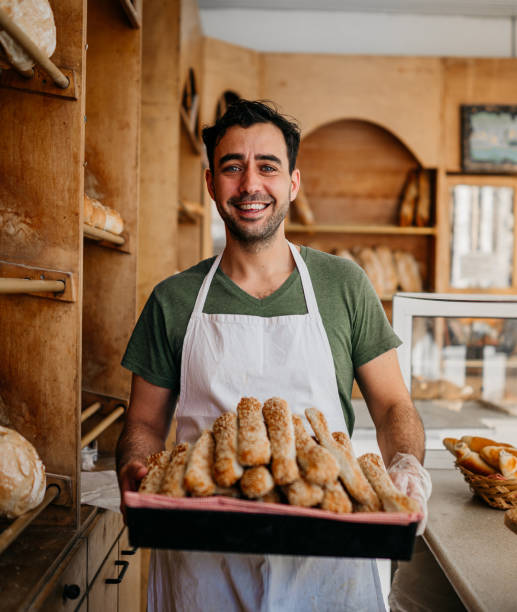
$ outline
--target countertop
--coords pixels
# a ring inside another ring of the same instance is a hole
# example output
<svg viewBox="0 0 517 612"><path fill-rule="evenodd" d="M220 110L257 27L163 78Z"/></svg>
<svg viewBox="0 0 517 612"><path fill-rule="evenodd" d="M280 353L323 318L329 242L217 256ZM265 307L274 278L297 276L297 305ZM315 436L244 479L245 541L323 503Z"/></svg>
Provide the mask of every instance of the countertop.
<svg viewBox="0 0 517 612"><path fill-rule="evenodd" d="M433 483L433 490L429 503L429 517L424 539L466 608L471 611L508 612L517 610L517 535L504 525L504 511L493 509L472 494L461 473L455 469L435 469L429 467Z"/></svg>

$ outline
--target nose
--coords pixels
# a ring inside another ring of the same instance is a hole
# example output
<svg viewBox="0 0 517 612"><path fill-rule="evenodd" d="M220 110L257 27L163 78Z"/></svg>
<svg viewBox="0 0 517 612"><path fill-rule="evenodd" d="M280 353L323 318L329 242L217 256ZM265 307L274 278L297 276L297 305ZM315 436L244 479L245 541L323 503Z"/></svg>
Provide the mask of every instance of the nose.
<svg viewBox="0 0 517 612"><path fill-rule="evenodd" d="M255 193L261 190L261 185L260 176L257 170L252 166L247 166L241 176L240 189L241 193Z"/></svg>

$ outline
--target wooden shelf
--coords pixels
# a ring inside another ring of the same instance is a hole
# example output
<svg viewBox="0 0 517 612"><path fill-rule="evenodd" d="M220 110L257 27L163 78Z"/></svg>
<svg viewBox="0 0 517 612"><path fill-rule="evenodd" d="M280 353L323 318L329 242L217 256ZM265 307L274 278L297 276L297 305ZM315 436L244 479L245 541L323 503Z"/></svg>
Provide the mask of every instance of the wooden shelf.
<svg viewBox="0 0 517 612"><path fill-rule="evenodd" d="M83 231L84 237L94 240L99 241L106 241L119 246L124 245L126 241L123 236L114 234L85 224L83 227Z"/></svg>
<svg viewBox="0 0 517 612"><path fill-rule="evenodd" d="M422 235L431 236L436 234L436 227L405 227L385 225L318 225L286 224L286 232L312 233L369 234L396 235Z"/></svg>

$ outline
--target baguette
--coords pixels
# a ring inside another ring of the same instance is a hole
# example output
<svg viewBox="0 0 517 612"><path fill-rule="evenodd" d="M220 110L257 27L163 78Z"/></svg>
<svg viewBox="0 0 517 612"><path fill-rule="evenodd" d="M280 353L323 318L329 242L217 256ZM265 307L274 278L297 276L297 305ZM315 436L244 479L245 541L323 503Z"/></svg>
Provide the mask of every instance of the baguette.
<svg viewBox="0 0 517 612"><path fill-rule="evenodd" d="M331 435L324 415L315 408L307 408L305 414L319 443L331 453L339 465L339 476L349 494L360 503L374 510L380 509L380 503L375 493L359 467L348 436L342 432L336 432Z"/></svg>
<svg viewBox="0 0 517 612"><path fill-rule="evenodd" d="M252 397L244 397L240 401L237 407L238 423L238 451L237 458L240 464L244 466L255 466L268 464L271 456L271 448L262 414L261 403L256 399Z"/></svg>
<svg viewBox="0 0 517 612"><path fill-rule="evenodd" d="M221 487L229 487L235 483L243 474L244 470L237 460L237 417L235 413L227 412L217 418L213 425L213 432L215 443L214 476L215 482Z"/></svg>
<svg viewBox="0 0 517 612"><path fill-rule="evenodd" d="M306 507L312 507L322 502L324 495L323 489L319 485L309 482L303 478L301 478L293 483L284 487L284 488L289 504Z"/></svg>
<svg viewBox="0 0 517 612"><path fill-rule="evenodd" d="M141 482L139 489L139 493L155 494L160 490L161 484L165 474L165 469L170 461L171 455L170 451L164 450L147 457L147 464L148 472Z"/></svg>
<svg viewBox="0 0 517 612"><path fill-rule="evenodd" d="M323 489L324 493L323 499L321 503L321 508L336 513L343 513L352 512L353 509L351 501L341 484L337 479L335 482L325 485Z"/></svg>
<svg viewBox="0 0 517 612"><path fill-rule="evenodd" d="M271 454L272 458L271 465L272 474L276 484L281 485L290 484L300 477L298 467L296 461L296 451L294 429L291 413L285 400L278 398L271 398L265 402L262 410L269 436L271 447Z"/></svg>
<svg viewBox="0 0 517 612"><path fill-rule="evenodd" d="M275 483L271 474L266 466L254 466L246 470L240 480L240 485L242 493L247 497L253 499L261 498L271 492L274 488Z"/></svg>
<svg viewBox="0 0 517 612"><path fill-rule="evenodd" d="M512 447L497 445L499 446L484 446L479 452L481 458L494 468L499 469L500 465L499 460L501 451L504 450L517 458L517 449Z"/></svg>
<svg viewBox="0 0 517 612"><path fill-rule="evenodd" d="M495 469L483 460L477 452L471 450L465 442L460 441L454 446L457 459L457 463L469 471L486 476L497 473Z"/></svg>
<svg viewBox="0 0 517 612"><path fill-rule="evenodd" d="M186 490L183 485L183 481L186 467L188 462L190 447L188 441L177 445L173 450L171 454L171 459L165 470L163 479L159 491L160 494L170 497L184 497L186 494Z"/></svg>
<svg viewBox="0 0 517 612"><path fill-rule="evenodd" d="M361 506L362 511L366 511L373 512L381 509L381 503L377 494L372 487L361 469L353 451L350 439L346 433L342 432L335 432L331 435L338 446L340 469L340 477L347 490Z"/></svg>
<svg viewBox="0 0 517 612"><path fill-rule="evenodd" d="M409 513L418 512L421 510L418 502L412 499L398 490L393 483L385 468L380 456L373 453L368 453L359 457L358 461L366 477L377 494L385 511L390 512L404 512Z"/></svg>
<svg viewBox="0 0 517 612"><path fill-rule="evenodd" d="M214 494L216 486L212 476L214 457L214 440L211 430L204 430L200 437L193 446L186 469L184 479L184 485L188 491L194 496L209 496Z"/></svg>
<svg viewBox="0 0 517 612"><path fill-rule="evenodd" d="M476 436L467 436L465 435L461 437L461 441L467 444L471 451L479 452L486 446L512 447L512 445L505 443L500 443L490 439L482 437Z"/></svg>
<svg viewBox="0 0 517 612"><path fill-rule="evenodd" d="M315 442L311 436L306 431L302 419L299 415L293 415L292 419L294 424L297 459L303 473L305 479L311 483L322 485L334 482L338 476L339 472L339 466L336 460L330 452Z"/></svg>

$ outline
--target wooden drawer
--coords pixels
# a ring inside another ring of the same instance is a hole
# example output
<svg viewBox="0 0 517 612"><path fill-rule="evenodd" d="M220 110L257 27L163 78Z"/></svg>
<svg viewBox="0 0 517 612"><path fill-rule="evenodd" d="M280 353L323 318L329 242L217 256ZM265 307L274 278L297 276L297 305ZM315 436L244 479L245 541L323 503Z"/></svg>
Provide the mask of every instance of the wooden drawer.
<svg viewBox="0 0 517 612"><path fill-rule="evenodd" d="M123 520L121 514L108 511L101 513L88 534L88 571L87 575L88 585L92 582L100 568L110 549L116 541L123 527Z"/></svg>
<svg viewBox="0 0 517 612"><path fill-rule="evenodd" d="M44 605L39 609L45 612L63 612L76 610L86 592L87 580L87 544L86 540L81 538L76 543L70 555L70 561L66 563L66 568L59 577L49 596L45 600ZM85 609L83 605L80 609Z"/></svg>
<svg viewBox="0 0 517 612"><path fill-rule="evenodd" d="M88 593L88 610L91 612L117 612L118 606L118 584L105 583L109 579L116 579L119 575L122 568L116 564L118 557L118 547L116 542L97 575Z"/></svg>
<svg viewBox="0 0 517 612"><path fill-rule="evenodd" d="M141 595L140 591L141 579L141 552L139 549L135 551L129 544L127 527L122 533L119 540L119 560L129 562L128 570L122 581L119 585L119 599L118 608L119 612L140 612L140 599Z"/></svg>

